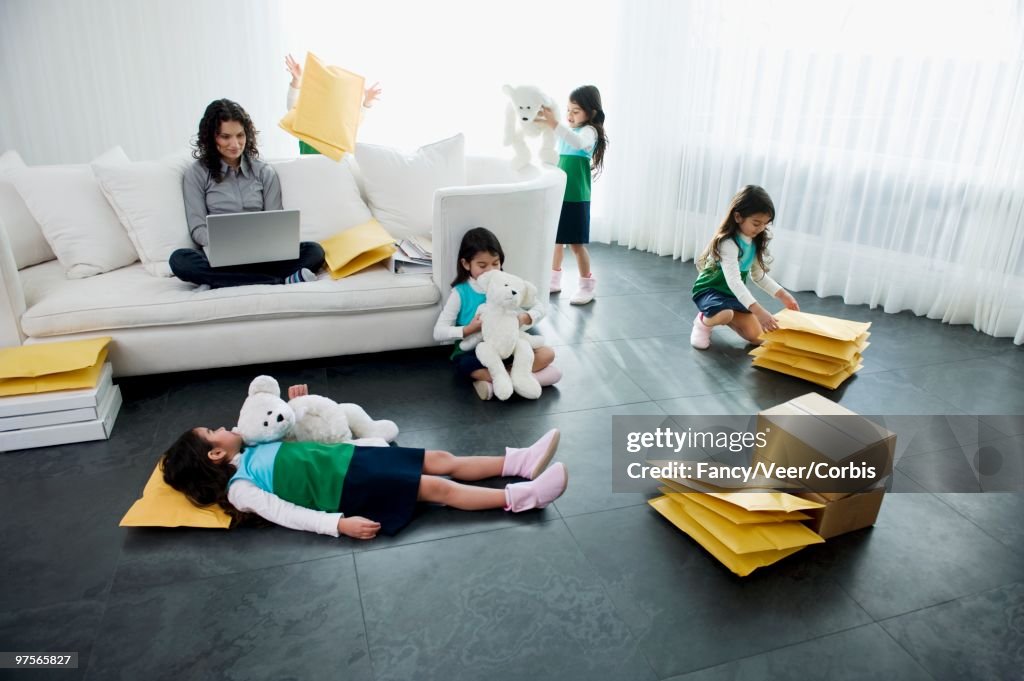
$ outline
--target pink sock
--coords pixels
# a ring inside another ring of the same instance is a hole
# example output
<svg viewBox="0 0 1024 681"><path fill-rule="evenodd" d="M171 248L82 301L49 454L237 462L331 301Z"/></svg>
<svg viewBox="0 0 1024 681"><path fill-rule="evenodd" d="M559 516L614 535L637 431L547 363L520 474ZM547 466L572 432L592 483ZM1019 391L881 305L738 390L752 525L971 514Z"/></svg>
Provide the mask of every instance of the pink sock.
<svg viewBox="0 0 1024 681"><path fill-rule="evenodd" d="M553 365L549 365L542 369L533 373L534 378L539 382L542 387L552 385L558 382L562 377L562 373L560 369Z"/></svg>

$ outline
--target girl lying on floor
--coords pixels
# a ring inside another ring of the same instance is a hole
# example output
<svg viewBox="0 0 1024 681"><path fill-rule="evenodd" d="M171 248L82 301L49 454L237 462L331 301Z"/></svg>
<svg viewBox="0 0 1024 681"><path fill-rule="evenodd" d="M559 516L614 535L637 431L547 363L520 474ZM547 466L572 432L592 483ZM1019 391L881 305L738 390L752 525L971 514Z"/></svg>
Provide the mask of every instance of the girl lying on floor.
<svg viewBox="0 0 1024 681"><path fill-rule="evenodd" d="M322 444L307 442L277 442L245 447L240 436L229 430L198 427L185 431L161 458L164 481L200 507L216 503L232 516L233 525L256 516L285 527L335 536L345 535L360 539L373 539L379 532L393 536L410 521L417 501L432 502L464 510L503 509L514 513L547 506L565 491L569 477L562 463L548 466L558 446L559 432L553 429L528 448L507 448L504 456L456 456L446 451L393 447L367 447L350 444ZM512 483L501 489L464 485L441 476L450 476L456 480L473 481L499 476L527 478L528 482Z"/></svg>

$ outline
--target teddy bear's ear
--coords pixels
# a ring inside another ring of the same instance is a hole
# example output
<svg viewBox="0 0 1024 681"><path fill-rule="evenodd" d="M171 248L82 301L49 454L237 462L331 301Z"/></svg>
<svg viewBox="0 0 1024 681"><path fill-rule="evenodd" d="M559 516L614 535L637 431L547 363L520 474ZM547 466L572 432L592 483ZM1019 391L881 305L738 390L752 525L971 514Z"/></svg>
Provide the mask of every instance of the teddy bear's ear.
<svg viewBox="0 0 1024 681"><path fill-rule="evenodd" d="M256 377L251 383L248 391L249 396L259 393L269 393L276 396L280 396L280 388L278 382L272 376L262 375Z"/></svg>
<svg viewBox="0 0 1024 681"><path fill-rule="evenodd" d="M502 92L507 96L511 97L514 93L514 89L510 85L506 84L502 88Z"/></svg>

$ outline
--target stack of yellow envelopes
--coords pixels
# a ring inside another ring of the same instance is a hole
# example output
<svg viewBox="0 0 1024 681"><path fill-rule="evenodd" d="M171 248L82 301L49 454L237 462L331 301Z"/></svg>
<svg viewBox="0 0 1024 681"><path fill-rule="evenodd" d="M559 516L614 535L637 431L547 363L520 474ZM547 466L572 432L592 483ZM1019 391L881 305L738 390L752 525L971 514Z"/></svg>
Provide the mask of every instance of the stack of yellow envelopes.
<svg viewBox="0 0 1024 681"><path fill-rule="evenodd" d="M650 500L649 504L663 516L700 544L719 561L739 576L746 576L758 568L772 564L811 544L824 543L823 539L801 522L812 517L800 511L823 507L818 503L779 492L741 492L697 493L675 480L661 479L666 486L659 488L663 496Z"/></svg>
<svg viewBox="0 0 1024 681"><path fill-rule="evenodd" d="M338 67L324 65L314 54L308 53L303 72L303 82L295 108L289 111L279 123L280 127L326 156L336 161L340 160L344 154L355 149L357 132L360 120L364 81L362 77Z"/></svg>
<svg viewBox="0 0 1024 681"><path fill-rule="evenodd" d="M749 353L754 356L753 365L803 379L833 390L862 367L862 352L868 345L870 323L855 322L824 316L788 310L784 310L775 315L779 323L779 330L762 334L763 344Z"/></svg>
<svg viewBox="0 0 1024 681"><path fill-rule="evenodd" d="M96 338L19 346L0 349L0 452L109 438L121 404L121 395L118 387L112 383L113 370L106 358L111 337Z"/></svg>

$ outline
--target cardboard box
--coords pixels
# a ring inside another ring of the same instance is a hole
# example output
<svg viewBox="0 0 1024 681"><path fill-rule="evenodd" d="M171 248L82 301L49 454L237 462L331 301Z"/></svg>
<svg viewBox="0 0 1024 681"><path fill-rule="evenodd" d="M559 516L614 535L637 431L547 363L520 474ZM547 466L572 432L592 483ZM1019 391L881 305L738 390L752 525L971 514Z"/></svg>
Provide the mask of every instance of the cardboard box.
<svg viewBox="0 0 1024 681"><path fill-rule="evenodd" d="M812 474L800 480L809 489L827 500L833 501L877 485L892 473L896 434L815 393L810 393L758 413L757 430L765 434L765 447L755 447L752 460L753 464L761 462L778 466L812 467L822 463L829 468L874 468L875 476L832 478Z"/></svg>
<svg viewBox="0 0 1024 681"><path fill-rule="evenodd" d="M828 539L842 534L874 525L885 493L884 486L873 490L852 494L836 500L830 500L816 493L801 493L796 496L809 500L825 503L825 508L802 511L812 517L803 523L823 538Z"/></svg>

